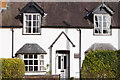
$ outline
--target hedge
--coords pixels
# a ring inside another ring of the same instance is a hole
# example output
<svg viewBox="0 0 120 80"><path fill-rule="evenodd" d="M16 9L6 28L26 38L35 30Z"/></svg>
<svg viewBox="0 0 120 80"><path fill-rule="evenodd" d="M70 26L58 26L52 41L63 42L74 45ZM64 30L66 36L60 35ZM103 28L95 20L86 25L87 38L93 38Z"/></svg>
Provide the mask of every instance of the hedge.
<svg viewBox="0 0 120 80"><path fill-rule="evenodd" d="M3 58L1 60L0 58L0 62L2 62L2 73L1 77L2 79L7 78L23 78L25 71L25 67L24 63L22 59L14 58L16 59Z"/></svg>
<svg viewBox="0 0 120 80"><path fill-rule="evenodd" d="M120 63L119 53L120 51L115 51L103 50L105 51L101 50L96 50L98 51L91 51L93 52L89 51L86 55L84 62L83 60L82 70L81 75L82 73L82 78L119 78L120 74L120 68L119 68L120 66L119 61Z"/></svg>

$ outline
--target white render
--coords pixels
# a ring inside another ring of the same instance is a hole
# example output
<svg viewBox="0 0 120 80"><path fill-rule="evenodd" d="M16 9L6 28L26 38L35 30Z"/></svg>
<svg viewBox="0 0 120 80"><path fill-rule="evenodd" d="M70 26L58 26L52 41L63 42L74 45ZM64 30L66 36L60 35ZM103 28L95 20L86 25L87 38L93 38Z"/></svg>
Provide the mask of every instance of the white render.
<svg viewBox="0 0 120 80"><path fill-rule="evenodd" d="M53 44L52 51L52 74L58 74L56 73L55 72L55 56L56 50L70 50L70 77L79 77L79 58L74 58L74 53L79 53L79 31L76 30L78 29L66 29L44 28L46 29L42 28L41 31L41 35L23 35L22 32L22 28L17 28L15 29L14 30L14 57L15 55L15 54L24 44L29 43L36 43L46 51L48 53L45 56L45 67L48 63L49 65L49 58L50 52L49 48L51 44L52 44L62 31L64 31L73 43L74 45L75 43L75 47L74 48L71 44L63 34L54 45ZM82 55L81 57L83 61L85 56L84 53L92 44L97 43L109 43L113 45L116 49L120 49L119 35L120 31L117 29L112 29L112 35L106 36L97 36L93 35L93 29L81 29L81 51ZM0 28L0 58L11 58L12 54L12 33L11 29L7 28ZM26 75L36 75L40 74L43 75L43 73L29 73Z"/></svg>

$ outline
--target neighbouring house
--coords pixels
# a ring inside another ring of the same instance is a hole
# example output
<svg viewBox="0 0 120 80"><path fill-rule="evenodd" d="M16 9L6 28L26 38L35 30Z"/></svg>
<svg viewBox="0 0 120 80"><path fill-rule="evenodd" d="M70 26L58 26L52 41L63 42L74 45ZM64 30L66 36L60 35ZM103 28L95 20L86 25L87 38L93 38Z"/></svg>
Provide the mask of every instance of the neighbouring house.
<svg viewBox="0 0 120 80"><path fill-rule="evenodd" d="M2 10L6 10L7 8L7 4L8 0L1 0L0 3L0 14Z"/></svg>
<svg viewBox="0 0 120 80"><path fill-rule="evenodd" d="M113 50L120 49L119 35L120 31L120 26L119 22L120 17L119 15L120 13L119 2L104 2L106 3L98 2L9 2L8 5L7 10L3 10L0 14L1 17L2 15L2 23L0 26L0 45L1 43L0 50L0 58L20 58L24 60L26 70L25 75L44 75L48 73L46 72L49 72L53 75L60 75L61 78L67 78L72 77L79 78L80 72L80 65L83 66L80 62L80 58L81 56L81 61L83 61L85 56L85 53L89 51L90 50L104 49Z"/></svg>

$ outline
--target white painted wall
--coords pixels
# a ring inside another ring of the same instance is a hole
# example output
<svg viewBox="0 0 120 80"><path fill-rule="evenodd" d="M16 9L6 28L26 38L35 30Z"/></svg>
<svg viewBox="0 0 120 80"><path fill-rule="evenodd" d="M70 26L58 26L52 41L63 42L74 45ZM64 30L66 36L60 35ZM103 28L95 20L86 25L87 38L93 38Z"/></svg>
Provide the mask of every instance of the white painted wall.
<svg viewBox="0 0 120 80"><path fill-rule="evenodd" d="M118 33L118 29L112 29L112 35L108 36L94 36L93 33L93 29L82 29L81 32L82 37L80 38L82 38L81 43L82 50L81 48L82 52L81 50L82 54L82 60L84 60L84 54L83 56L84 53L92 44L97 43L110 43L111 44L117 49L120 49L120 48L118 48L118 47L119 44L118 43L118 38L119 34Z"/></svg>
<svg viewBox="0 0 120 80"><path fill-rule="evenodd" d="M12 33L10 29L0 29L0 58L11 58L12 56Z"/></svg>
<svg viewBox="0 0 120 80"><path fill-rule="evenodd" d="M22 29L14 29L14 55L24 44L29 43L36 43L42 47L47 53L47 55L45 57L45 65L48 64L49 64L49 47L62 31L67 31L64 29L42 29L42 34L40 35L22 35ZM63 34L60 38L55 44L53 47L52 66L53 71L52 74L55 74L55 54L56 50L69 50L70 48L70 77L79 77L79 73L78 75L79 69L79 59L74 58L74 53L79 53L79 31L78 31L75 29L68 29L68 36L75 45L77 47L72 47L72 45L68 42L66 42L67 40L65 36ZM118 37L120 32L118 29L113 29L112 31L112 35L108 36L94 36L93 33L93 29L81 29L81 45L82 49L81 50L82 56L82 60L84 60L84 53L92 44L97 43L111 43L115 48L120 49L120 42L117 41L120 40L120 37ZM10 29L0 29L0 58L11 58L12 43L12 31L11 33ZM35 74L34 72L33 74Z"/></svg>
<svg viewBox="0 0 120 80"><path fill-rule="evenodd" d="M68 43L65 41L68 41L64 35L63 34L55 44L52 49L53 56L52 60L52 62L53 60L52 65L55 65L55 60L54 62L55 58L56 50L70 50L70 76L73 77L79 77L79 74L77 74L79 71L79 59L74 58L74 53L79 53L79 43L78 45L79 41L79 32L75 29L69 29L68 32L68 36L73 43L73 45L74 43L76 47L73 47L69 41L69 45L70 49L68 49L66 44ZM52 67L53 73L54 75L55 73L55 66Z"/></svg>

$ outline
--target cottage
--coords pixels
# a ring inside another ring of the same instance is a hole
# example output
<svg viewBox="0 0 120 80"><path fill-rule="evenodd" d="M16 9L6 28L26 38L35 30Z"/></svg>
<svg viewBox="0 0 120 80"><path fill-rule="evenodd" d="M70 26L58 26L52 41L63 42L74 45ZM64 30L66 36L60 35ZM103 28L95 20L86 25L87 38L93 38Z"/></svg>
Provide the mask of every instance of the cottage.
<svg viewBox="0 0 120 80"><path fill-rule="evenodd" d="M6 5L8 5L7 9L2 11L0 14L1 18L2 16L2 21L0 25L1 47L0 45L1 58L20 58L24 60L26 70L25 75L44 75L48 73L46 72L49 72L53 75L60 75L61 78L65 78L74 77L79 78L80 76L80 68L82 65L81 61L84 60L85 54L88 50L92 50L103 49L113 50L120 49L119 35L120 31L119 16L119 2L107 2L103 3L99 2L76 2L78 3L72 2L10 2Z"/></svg>

